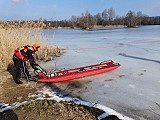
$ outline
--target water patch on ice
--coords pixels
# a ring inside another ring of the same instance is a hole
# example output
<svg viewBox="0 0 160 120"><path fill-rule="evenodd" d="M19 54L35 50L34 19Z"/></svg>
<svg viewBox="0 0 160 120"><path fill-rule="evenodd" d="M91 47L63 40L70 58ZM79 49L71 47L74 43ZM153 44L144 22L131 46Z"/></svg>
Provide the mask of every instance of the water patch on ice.
<svg viewBox="0 0 160 120"><path fill-rule="evenodd" d="M131 84L129 84L130 89L131 88L135 88L135 85Z"/></svg>

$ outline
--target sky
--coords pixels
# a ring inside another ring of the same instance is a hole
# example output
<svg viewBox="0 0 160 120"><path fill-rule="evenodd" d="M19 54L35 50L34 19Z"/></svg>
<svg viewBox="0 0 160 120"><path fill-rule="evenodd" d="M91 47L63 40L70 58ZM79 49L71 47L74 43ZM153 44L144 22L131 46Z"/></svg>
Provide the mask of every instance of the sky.
<svg viewBox="0 0 160 120"><path fill-rule="evenodd" d="M41 16L43 19L50 20L68 20L73 16L80 16L87 11L92 15L96 15L97 13L101 13L106 9L114 8L116 16L126 16L126 15L130 10L136 12L140 11L144 14L150 16L160 16L160 0L0 0L0 9L1 7L0 14L0 20L38 20Z"/></svg>

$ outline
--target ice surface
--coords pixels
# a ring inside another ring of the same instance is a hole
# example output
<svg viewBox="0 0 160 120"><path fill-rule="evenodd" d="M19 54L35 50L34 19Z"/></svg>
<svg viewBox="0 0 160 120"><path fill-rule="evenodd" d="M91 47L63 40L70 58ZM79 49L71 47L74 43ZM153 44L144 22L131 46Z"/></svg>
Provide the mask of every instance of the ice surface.
<svg viewBox="0 0 160 120"><path fill-rule="evenodd" d="M135 119L156 119L160 118L160 86L160 74L159 76L160 68L160 26L140 26L142 27L126 29L128 28L114 29L109 29L88 31L67 29L43 31L44 33L50 37L47 43L60 46L66 49L66 53L60 57L55 60L42 65L45 68L49 71L52 71L56 65L60 69L66 68L67 69L89 65L96 64L106 60L112 60L121 64L121 67L111 72L106 73L94 76L61 83L53 84L61 89L66 91L74 96L78 96L85 100L92 102L97 102L123 114Z"/></svg>

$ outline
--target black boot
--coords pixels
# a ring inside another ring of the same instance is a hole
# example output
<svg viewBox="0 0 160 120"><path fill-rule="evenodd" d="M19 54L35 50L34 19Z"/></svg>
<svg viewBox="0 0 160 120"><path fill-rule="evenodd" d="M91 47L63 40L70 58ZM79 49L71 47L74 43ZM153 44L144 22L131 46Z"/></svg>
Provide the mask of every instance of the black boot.
<svg viewBox="0 0 160 120"><path fill-rule="evenodd" d="M29 77L28 80L31 81L36 81L36 79L31 77Z"/></svg>
<svg viewBox="0 0 160 120"><path fill-rule="evenodd" d="M14 83L18 84L22 84L23 82L19 80Z"/></svg>

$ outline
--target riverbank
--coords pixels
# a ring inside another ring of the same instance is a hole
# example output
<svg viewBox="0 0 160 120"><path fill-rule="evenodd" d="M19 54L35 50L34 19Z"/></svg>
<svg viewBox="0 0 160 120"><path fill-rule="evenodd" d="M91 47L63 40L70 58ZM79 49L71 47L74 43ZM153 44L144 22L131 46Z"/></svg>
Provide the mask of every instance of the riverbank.
<svg viewBox="0 0 160 120"><path fill-rule="evenodd" d="M71 119L75 118L80 120L96 120L104 111L93 107L89 107L82 105L78 105L72 102L61 102L63 101L58 102L53 100L51 101L43 100L45 101L37 101L16 107L14 109L10 109L3 112L0 112L0 120L4 120L12 118L12 119L16 120L20 119L27 120L33 119L31 120L51 120L57 118L55 119L62 120ZM49 86L44 83L28 82L24 79L21 80L25 83L19 85L15 84L11 74L8 71L0 70L0 86L1 84L0 91L1 91L0 96L0 103L7 104L9 105L13 105L17 103L21 103L25 101L29 101L37 99L35 96L44 86ZM114 119L115 120L120 120L115 116L110 115L106 119L106 120L110 120ZM0 105L2 108L1 104Z"/></svg>

